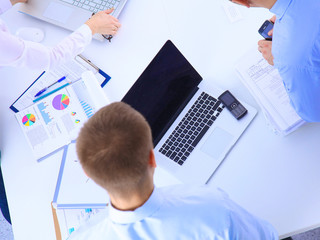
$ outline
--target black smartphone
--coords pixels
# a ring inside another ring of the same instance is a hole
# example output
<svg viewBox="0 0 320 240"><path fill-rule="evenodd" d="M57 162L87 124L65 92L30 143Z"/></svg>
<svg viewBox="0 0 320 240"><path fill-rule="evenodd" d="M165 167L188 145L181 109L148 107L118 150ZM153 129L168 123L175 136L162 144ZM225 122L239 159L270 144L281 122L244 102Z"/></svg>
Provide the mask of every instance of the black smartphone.
<svg viewBox="0 0 320 240"><path fill-rule="evenodd" d="M270 40L270 41L272 40L272 36L270 36L269 37L268 32L273 29L274 24L269 20L266 20L262 25L258 31L260 35L266 39L266 40Z"/></svg>
<svg viewBox="0 0 320 240"><path fill-rule="evenodd" d="M219 101L220 100L238 121L240 119L247 114L247 110L232 94L227 90L218 97Z"/></svg>

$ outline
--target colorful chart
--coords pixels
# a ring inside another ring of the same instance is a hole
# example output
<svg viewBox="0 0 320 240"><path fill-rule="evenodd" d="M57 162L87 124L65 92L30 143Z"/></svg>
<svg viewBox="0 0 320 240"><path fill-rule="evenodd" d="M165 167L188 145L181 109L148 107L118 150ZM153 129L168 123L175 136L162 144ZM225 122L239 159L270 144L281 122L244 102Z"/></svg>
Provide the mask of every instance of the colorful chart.
<svg viewBox="0 0 320 240"><path fill-rule="evenodd" d="M49 112L47 111L47 107L50 105L46 104L48 103L42 102L41 103L37 105L40 112L44 121L45 121L46 125L47 125L51 122L53 118L51 117Z"/></svg>
<svg viewBox="0 0 320 240"><path fill-rule="evenodd" d="M71 115L74 116L76 115L76 112L71 112Z"/></svg>
<svg viewBox="0 0 320 240"><path fill-rule="evenodd" d="M64 94L60 94L55 97L54 98L52 102L53 107L57 110L63 110L67 108L70 102L70 100L68 96Z"/></svg>
<svg viewBox="0 0 320 240"><path fill-rule="evenodd" d="M36 119L34 115L32 114L26 114L22 119L22 123L26 126L32 126L36 121Z"/></svg>
<svg viewBox="0 0 320 240"><path fill-rule="evenodd" d="M81 103L83 110L84 108L85 114L86 114L88 118L92 117L94 113L93 110L93 109L87 102L80 100L80 105Z"/></svg>
<svg viewBox="0 0 320 240"><path fill-rule="evenodd" d="M75 122L76 123L80 123L80 120L76 119Z"/></svg>

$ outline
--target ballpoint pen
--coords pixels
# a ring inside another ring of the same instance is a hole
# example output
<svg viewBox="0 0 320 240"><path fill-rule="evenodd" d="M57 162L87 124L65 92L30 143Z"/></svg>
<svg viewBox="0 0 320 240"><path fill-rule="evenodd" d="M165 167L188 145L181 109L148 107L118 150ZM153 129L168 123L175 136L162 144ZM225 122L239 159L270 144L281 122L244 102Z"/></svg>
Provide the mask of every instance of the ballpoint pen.
<svg viewBox="0 0 320 240"><path fill-rule="evenodd" d="M107 39L110 43L112 41L110 40L114 37L111 35L101 34L103 38ZM92 16L96 14L94 13L93 11ZM110 8L113 10L114 10L114 7Z"/></svg>
<svg viewBox="0 0 320 240"><path fill-rule="evenodd" d="M33 100L34 103L52 94L65 87L69 85L71 83L67 83L47 93L42 96L39 97Z"/></svg>
<svg viewBox="0 0 320 240"><path fill-rule="evenodd" d="M66 80L66 76L61 77L59 80L58 80L52 84L45 88L44 88L37 93L34 97L38 97L39 96L43 93L49 88L58 83L64 80L65 78Z"/></svg>

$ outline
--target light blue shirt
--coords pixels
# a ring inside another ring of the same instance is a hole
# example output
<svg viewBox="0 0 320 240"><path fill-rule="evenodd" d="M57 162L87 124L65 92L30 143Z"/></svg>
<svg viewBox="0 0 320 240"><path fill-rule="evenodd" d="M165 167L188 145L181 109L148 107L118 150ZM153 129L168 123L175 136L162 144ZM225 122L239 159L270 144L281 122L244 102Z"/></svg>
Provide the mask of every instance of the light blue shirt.
<svg viewBox="0 0 320 240"><path fill-rule="evenodd" d="M278 0L270 10L277 17L274 28L272 48L272 53L274 57L274 63L280 74L283 79L284 84L290 98L292 105L296 111L305 121L314 122L320 122L320 0Z"/></svg>
<svg viewBox="0 0 320 240"><path fill-rule="evenodd" d="M104 211L95 216L88 224L83 226L77 231L71 234L70 240L89 240L87 239L102 240L108 239L117 240L148 240L156 240L160 239L169 240L185 239L196 240L205 240L209 239L220 240L273 240L278 239L278 235L272 226L268 223L253 216L245 210L230 200L225 193L219 190L210 189L208 186L197 187L182 185L163 188L155 188L152 194L145 204L134 211L120 211L110 206Z"/></svg>

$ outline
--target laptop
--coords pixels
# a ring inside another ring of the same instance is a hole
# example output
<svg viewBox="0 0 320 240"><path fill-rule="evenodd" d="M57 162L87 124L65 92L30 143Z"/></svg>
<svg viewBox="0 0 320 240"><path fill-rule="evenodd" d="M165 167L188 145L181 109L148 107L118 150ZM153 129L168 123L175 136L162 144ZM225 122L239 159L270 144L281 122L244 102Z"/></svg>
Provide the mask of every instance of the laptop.
<svg viewBox="0 0 320 240"><path fill-rule="evenodd" d="M157 164L185 183L202 184L206 183L255 116L257 111L252 107L244 102L240 101L249 112L238 121L218 99L223 91L211 85L205 80L198 73L170 40L168 40L124 97L122 101L130 105L143 115L150 125L152 131L155 155Z"/></svg>
<svg viewBox="0 0 320 240"><path fill-rule="evenodd" d="M19 11L26 14L61 27L74 31L89 19L92 15L94 13L114 7L115 8L111 15L118 18L127 1L128 0L28 0L27 4L21 4ZM106 38L99 34L95 34L94 38L102 41Z"/></svg>

